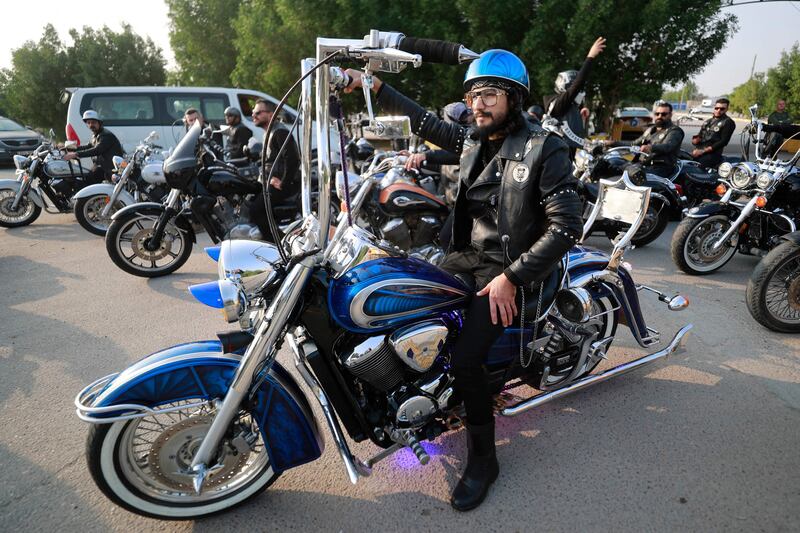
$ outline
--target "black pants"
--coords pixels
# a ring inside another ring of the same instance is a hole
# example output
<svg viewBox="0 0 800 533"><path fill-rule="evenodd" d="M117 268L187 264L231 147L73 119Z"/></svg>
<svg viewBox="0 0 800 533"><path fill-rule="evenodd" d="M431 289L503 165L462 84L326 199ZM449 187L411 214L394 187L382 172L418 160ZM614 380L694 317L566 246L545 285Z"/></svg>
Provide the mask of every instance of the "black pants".
<svg viewBox="0 0 800 533"><path fill-rule="evenodd" d="M722 154L720 153L710 152L694 158L701 166L705 168L716 169L722 162Z"/></svg>
<svg viewBox="0 0 800 533"><path fill-rule="evenodd" d="M672 176L675 172L675 166L656 164L646 167L646 172L657 175L661 177L668 178Z"/></svg>
<svg viewBox="0 0 800 533"><path fill-rule="evenodd" d="M461 332L453 350L452 371L455 378L455 390L463 400L468 424L481 425L491 422L493 416L492 400L488 384L488 377L483 363L490 348L502 334L505 328L499 321L497 325L492 324L489 306L489 295L473 297L466 311L466 316ZM467 248L466 251L455 252L448 255L439 267L452 274L470 278L475 282L476 292L484 287L495 277L503 272L503 266Z"/></svg>

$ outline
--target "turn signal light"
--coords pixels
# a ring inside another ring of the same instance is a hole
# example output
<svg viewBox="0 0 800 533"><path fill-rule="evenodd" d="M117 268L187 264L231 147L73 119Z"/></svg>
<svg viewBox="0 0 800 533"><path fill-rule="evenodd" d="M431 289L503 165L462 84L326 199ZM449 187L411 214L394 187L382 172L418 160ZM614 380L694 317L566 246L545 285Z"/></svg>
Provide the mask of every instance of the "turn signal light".
<svg viewBox="0 0 800 533"><path fill-rule="evenodd" d="M716 188L715 191L719 196L723 196L727 191L727 187L723 184L719 184Z"/></svg>
<svg viewBox="0 0 800 533"><path fill-rule="evenodd" d="M756 199L755 203L756 207L760 208L764 208L765 207L767 203L767 199L763 196L758 196Z"/></svg>

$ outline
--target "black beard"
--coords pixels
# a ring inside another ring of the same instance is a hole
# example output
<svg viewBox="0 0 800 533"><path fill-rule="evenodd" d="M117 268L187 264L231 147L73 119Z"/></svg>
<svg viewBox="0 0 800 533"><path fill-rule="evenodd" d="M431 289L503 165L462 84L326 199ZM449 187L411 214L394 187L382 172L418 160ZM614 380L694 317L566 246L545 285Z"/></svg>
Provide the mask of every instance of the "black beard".
<svg viewBox="0 0 800 533"><path fill-rule="evenodd" d="M475 131L478 135L481 141L487 141L490 136L505 128L508 121L506 116L506 120L499 124L497 120L493 120L489 125L481 127L476 125L475 127ZM495 117L490 113L484 113L493 118Z"/></svg>
<svg viewBox="0 0 800 533"><path fill-rule="evenodd" d="M666 121L662 119L656 119L655 122L656 127L661 128L662 128L666 125Z"/></svg>

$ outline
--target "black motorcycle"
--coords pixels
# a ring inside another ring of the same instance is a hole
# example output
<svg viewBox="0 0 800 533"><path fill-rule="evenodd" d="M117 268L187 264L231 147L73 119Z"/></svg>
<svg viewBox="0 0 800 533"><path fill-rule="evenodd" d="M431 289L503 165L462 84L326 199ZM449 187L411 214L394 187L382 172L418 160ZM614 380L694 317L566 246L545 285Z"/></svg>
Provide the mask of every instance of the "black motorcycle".
<svg viewBox="0 0 800 533"><path fill-rule="evenodd" d="M575 157L574 174L579 180L579 192L586 205L586 213L590 213L597 199L598 181L603 178L619 176L627 170L633 182L638 185L644 185L651 188L650 201L645 219L632 240L633 245L639 247L649 244L660 236L671 219L678 219L685 206L685 201L674 184L668 179L646 172L646 167L635 164L644 154L636 147L616 147L603 152L599 144L592 148L584 150L578 150ZM612 240L627 225L611 220L603 220L592 226L590 233L603 232Z"/></svg>
<svg viewBox="0 0 800 533"><path fill-rule="evenodd" d="M772 249L759 263L754 270L748 283L746 295L746 303L751 316L758 322L771 330L789 333L800 333L800 231L783 236L781 244Z"/></svg>
<svg viewBox="0 0 800 533"><path fill-rule="evenodd" d="M145 202L128 206L115 213L106 235L106 249L114 263L129 274L145 277L155 277L170 274L182 266L189 257L198 231L206 231L215 243L225 239L262 239L266 237L250 218L247 200L261 191L261 183L254 177L246 177L235 163L221 161L212 147L211 132L202 130L199 124L189 130L164 164L164 176L171 191L164 203ZM290 210L280 210L279 219L296 216L297 210L294 204Z"/></svg>
<svg viewBox="0 0 800 533"><path fill-rule="evenodd" d="M86 178L87 169L83 168L79 160L71 161L64 160L65 151L55 146L51 138L49 142L44 142L29 155L15 155L13 159L16 167L16 179L0 179L0 226L11 228L29 225L37 219L43 210L53 213L70 213L73 209L73 195L91 183Z"/></svg>
<svg viewBox="0 0 800 533"><path fill-rule="evenodd" d="M733 166L726 162L721 165L718 171L721 177L719 191L724 196L718 201L712 202L690 209L673 234L671 245L671 252L674 263L683 271L692 275L705 275L720 269L734 256L737 250L742 254L763 256L780 243L783 235L795 231L800 217L800 169L796 165L800 151L789 162L767 160L739 163Z"/></svg>

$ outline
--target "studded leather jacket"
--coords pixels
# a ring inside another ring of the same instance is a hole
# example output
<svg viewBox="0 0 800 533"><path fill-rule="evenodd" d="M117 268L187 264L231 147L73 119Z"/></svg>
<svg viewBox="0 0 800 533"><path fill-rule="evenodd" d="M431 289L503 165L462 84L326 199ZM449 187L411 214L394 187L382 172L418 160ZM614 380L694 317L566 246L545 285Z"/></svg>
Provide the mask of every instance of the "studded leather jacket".
<svg viewBox="0 0 800 533"><path fill-rule="evenodd" d="M663 129L659 130L656 126L652 126L646 130L640 137L632 141L628 142L614 143L619 145L626 144L636 146L651 145L651 155L648 160L648 164L661 166L674 167L677 163L678 156L685 134L682 129L670 121Z"/></svg>
<svg viewBox="0 0 800 533"><path fill-rule="evenodd" d="M705 148L710 146L712 149L711 153L722 154L723 150L730 140L735 130L735 122L727 115L719 118L713 117L704 122L699 132L699 141L698 148Z"/></svg>
<svg viewBox="0 0 800 533"><path fill-rule="evenodd" d="M473 231L475 211L468 205L467 190L500 177L499 189L496 199L496 228L503 250L506 276L516 285L527 286L544 280L582 234L582 205L576 191L576 181L573 177L566 144L537 125L521 120L522 126L510 134L488 164L482 162L483 142L471 140L468 130L458 125L444 122L383 82L377 98L378 105L390 112L409 116L414 133L449 151L461 153L459 186L453 214L453 230L448 250L464 250L477 238Z"/></svg>

